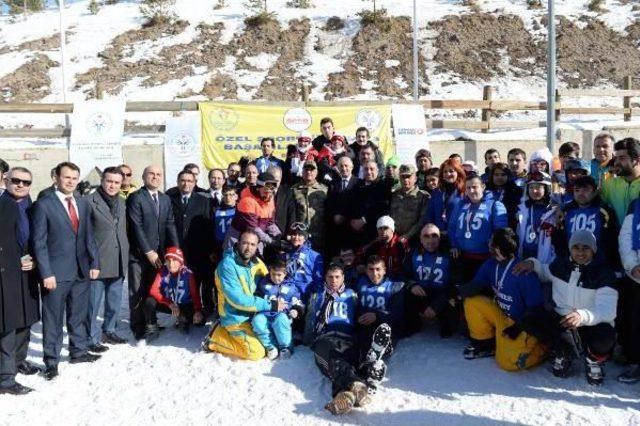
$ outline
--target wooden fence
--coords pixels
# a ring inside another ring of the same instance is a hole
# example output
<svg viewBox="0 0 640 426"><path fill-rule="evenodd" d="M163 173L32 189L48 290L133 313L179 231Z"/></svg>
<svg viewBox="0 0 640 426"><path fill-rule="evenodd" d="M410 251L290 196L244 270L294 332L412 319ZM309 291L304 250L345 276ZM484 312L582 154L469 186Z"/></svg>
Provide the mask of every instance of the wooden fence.
<svg viewBox="0 0 640 426"><path fill-rule="evenodd" d="M498 120L496 115L504 112L521 111L546 111L546 102L494 99L494 90L492 86L484 86L483 100L425 100L420 102L425 108L427 129L454 129L477 130L484 132L499 129L520 129L546 127L546 121L533 121ZM633 114L640 114L640 108L632 108L631 98L640 96L640 90L632 90L632 77L625 77L622 89L606 90L589 90L561 89L556 92L556 121L561 122L563 117L570 115L623 115L624 121L631 121ZM0 113L57 114L68 114L73 112L73 103L0 103ZM198 101L137 101L126 103L126 112L177 112L198 110ZM54 138L69 137L71 130L68 126L52 128L18 128L14 129L0 128L0 138ZM561 104L566 98L599 97L620 98L621 107L570 107ZM315 102L304 101L300 102L263 102L269 104L297 107L314 106L382 104L391 101L355 101ZM481 119L435 120L429 118L433 111L453 111L480 110ZM164 133L164 125L141 125L126 121L125 134L135 134ZM230 105L246 103L237 101L221 101ZM306 90L303 90L303 99L307 99ZM2 122L0 114L0 126Z"/></svg>

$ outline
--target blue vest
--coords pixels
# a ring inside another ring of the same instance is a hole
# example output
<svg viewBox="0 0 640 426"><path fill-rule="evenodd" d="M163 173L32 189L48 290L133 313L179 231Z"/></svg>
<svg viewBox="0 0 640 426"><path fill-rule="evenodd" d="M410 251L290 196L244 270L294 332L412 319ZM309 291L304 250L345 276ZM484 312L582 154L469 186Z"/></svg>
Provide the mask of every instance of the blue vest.
<svg viewBox="0 0 640 426"><path fill-rule="evenodd" d="M452 247L459 249L462 251L477 254L485 254L489 253L489 248L488 244L494 230L507 227L508 225L506 209L503 203L496 201L489 197L485 197L477 204L472 203L468 200L459 203L451 216L449 226L449 236L451 240Z"/></svg>
<svg viewBox="0 0 640 426"><path fill-rule="evenodd" d="M388 277L385 277L382 282L377 285L373 284L365 274L359 278L357 286L359 299L359 305L363 312L371 312L376 313L379 321L387 322L400 313L393 311L393 307L391 301L393 295L402 289L404 283L391 281Z"/></svg>
<svg viewBox="0 0 640 426"><path fill-rule="evenodd" d="M217 209L214 214L215 240L221 244L224 240L227 232L230 227L236 212L235 207L230 209Z"/></svg>
<svg viewBox="0 0 640 426"><path fill-rule="evenodd" d="M434 253L426 252L422 253L417 249L412 252L411 256L412 274L414 279L420 286L426 290L433 289L440 289L446 286L449 282L450 266L450 261L449 257L438 252Z"/></svg>
<svg viewBox="0 0 640 426"><path fill-rule="evenodd" d="M533 212L533 217L530 218L531 214L527 215L527 223L521 223L520 226L524 226L524 238L522 246L523 258L526 258L532 256L536 256L538 251L539 237L539 230L542 217L548 210L547 206L540 204L534 204L532 209L527 207L527 212Z"/></svg>
<svg viewBox="0 0 640 426"><path fill-rule="evenodd" d="M601 237L603 225L599 206L591 206L583 208L574 208L567 211L565 217L565 228L567 237L567 241L569 241L573 233L580 230L586 230L593 233L597 240Z"/></svg>
<svg viewBox="0 0 640 426"><path fill-rule="evenodd" d="M334 299L328 317L324 320L318 317L322 314L321 309L325 302L327 295L326 291L319 292L315 303L314 310L316 317L315 319L316 323L323 321L326 325L323 331L326 333L333 331L345 333L351 335L354 329L357 305L357 294L351 289L347 288Z"/></svg>
<svg viewBox="0 0 640 426"><path fill-rule="evenodd" d="M632 227L632 248L635 250L640 250L640 200L635 200L632 204L630 210L633 214Z"/></svg>
<svg viewBox="0 0 640 426"><path fill-rule="evenodd" d="M286 279L280 285L272 283L268 277L263 277L258 285L257 293L261 295L265 300L270 301L278 299L284 300L287 304L286 312L289 312L293 306L301 306L300 294L294 282ZM265 312L264 314L269 317L273 317L279 313L275 312Z"/></svg>
<svg viewBox="0 0 640 426"><path fill-rule="evenodd" d="M167 268L163 267L161 271L160 291L162 295L179 305L184 304L189 304L193 303L190 286L190 278L192 273L189 269L184 268L175 276L168 272Z"/></svg>

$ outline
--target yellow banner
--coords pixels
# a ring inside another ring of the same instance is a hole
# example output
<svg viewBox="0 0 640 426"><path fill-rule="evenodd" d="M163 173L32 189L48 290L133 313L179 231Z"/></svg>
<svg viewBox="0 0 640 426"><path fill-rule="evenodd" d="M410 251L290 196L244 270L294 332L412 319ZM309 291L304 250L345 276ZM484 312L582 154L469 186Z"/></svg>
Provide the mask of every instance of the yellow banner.
<svg viewBox="0 0 640 426"><path fill-rule="evenodd" d="M370 130L371 140L380 147L386 159L393 155L395 150L391 133L391 104L383 105L336 106L310 107L298 107L251 104L231 104L207 102L198 104L202 120L202 145L204 165L209 169L216 168L226 168L230 162L237 161L243 156L248 156L254 159L261 155L260 141L263 137L272 136L276 142L276 154L280 159L285 159L287 145L296 143L298 133L305 130L310 132L314 137L320 134L320 120L325 117L331 117L335 125L336 133L345 136L352 143L357 127L365 127Z"/></svg>

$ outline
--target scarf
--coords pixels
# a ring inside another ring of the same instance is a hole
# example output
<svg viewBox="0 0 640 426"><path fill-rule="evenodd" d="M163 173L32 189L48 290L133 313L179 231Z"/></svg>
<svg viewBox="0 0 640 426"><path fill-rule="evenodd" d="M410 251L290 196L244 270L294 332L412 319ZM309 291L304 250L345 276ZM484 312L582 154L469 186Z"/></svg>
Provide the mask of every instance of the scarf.
<svg viewBox="0 0 640 426"><path fill-rule="evenodd" d="M106 193L102 187L98 187L97 190L98 193L108 206L113 217L116 218L117 216L117 207L118 195L111 196Z"/></svg>
<svg viewBox="0 0 640 426"><path fill-rule="evenodd" d="M28 243L30 236L30 230L28 213L27 212L31 205L31 200L27 197L19 200L11 197L9 193L5 191L2 196L12 199L16 204L18 211L18 220L16 224L16 234L17 242L21 250L21 253L25 253L28 248Z"/></svg>

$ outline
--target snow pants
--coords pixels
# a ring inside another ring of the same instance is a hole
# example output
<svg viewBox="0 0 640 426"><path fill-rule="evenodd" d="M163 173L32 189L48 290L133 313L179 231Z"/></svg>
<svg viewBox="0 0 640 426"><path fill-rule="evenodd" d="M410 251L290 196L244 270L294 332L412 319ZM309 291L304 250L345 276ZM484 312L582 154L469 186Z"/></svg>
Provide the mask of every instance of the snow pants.
<svg viewBox="0 0 640 426"><path fill-rule="evenodd" d="M496 361L501 368L507 371L516 371L526 369L540 364L545 358L545 349L535 337L523 331L515 340L503 335L504 329L514 324L513 320L506 316L496 303L487 296L475 296L464 300L465 315L468 325L471 339L483 341L495 339L496 353Z"/></svg>
<svg viewBox="0 0 640 426"><path fill-rule="evenodd" d="M265 357L265 350L263 346L253 333L250 322L247 321L241 324L225 327L219 324L216 325L208 339L208 346L210 350L224 354L234 356L242 359L255 360L259 360Z"/></svg>
<svg viewBox="0 0 640 426"><path fill-rule="evenodd" d="M624 354L630 364L640 364L640 285L626 276L620 283L619 290L617 324L620 345L622 346Z"/></svg>
<svg viewBox="0 0 640 426"><path fill-rule="evenodd" d="M254 316L252 320L252 327L255 334L266 350L276 347L280 349L285 348L290 348L292 345L292 330L291 321L286 313L280 313L274 315L267 315L263 313L259 313Z"/></svg>
<svg viewBox="0 0 640 426"><path fill-rule="evenodd" d="M318 337L312 347L316 363L322 373L329 378L332 384L332 397L341 391L349 389L350 385L355 381L365 382L359 376L356 367L359 363L359 353L358 348L354 340L345 337L332 334L326 334Z"/></svg>

